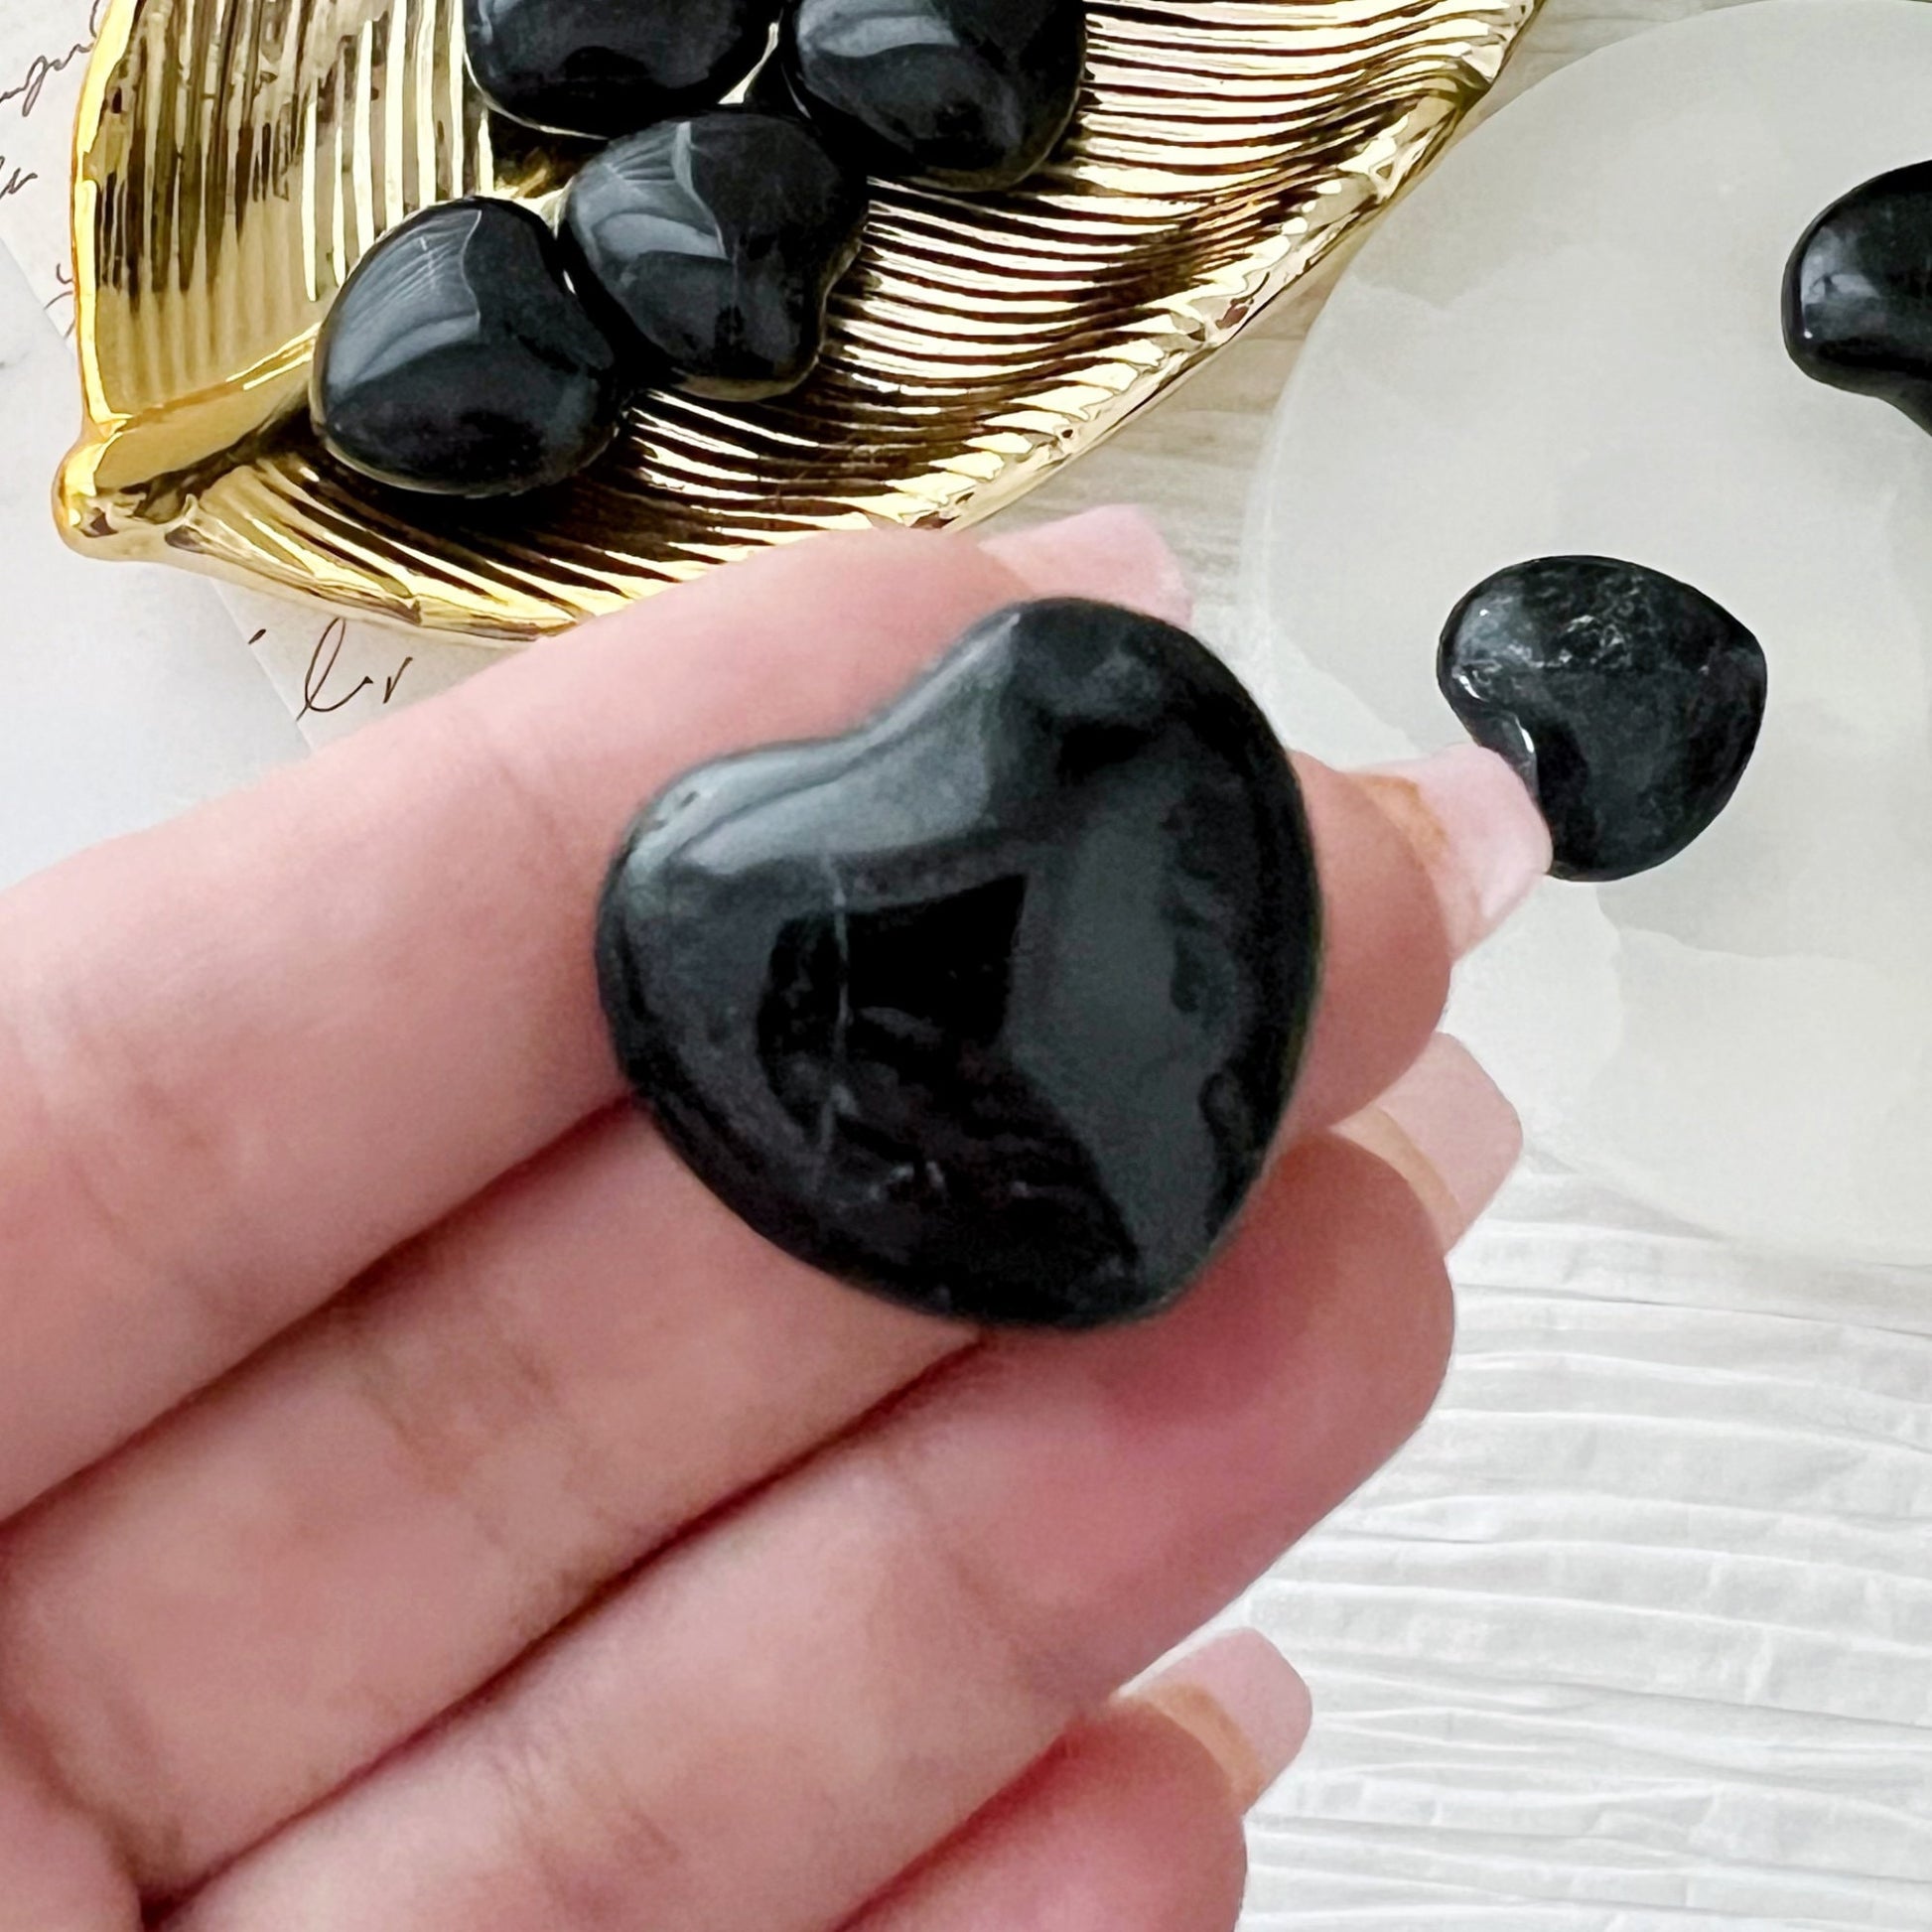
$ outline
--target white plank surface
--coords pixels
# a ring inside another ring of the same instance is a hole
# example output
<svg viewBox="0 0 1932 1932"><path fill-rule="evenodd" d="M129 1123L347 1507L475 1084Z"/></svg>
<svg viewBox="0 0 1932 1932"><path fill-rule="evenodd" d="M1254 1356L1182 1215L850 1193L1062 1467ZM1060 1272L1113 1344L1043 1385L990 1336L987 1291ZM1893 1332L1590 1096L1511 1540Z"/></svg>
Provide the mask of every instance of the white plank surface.
<svg viewBox="0 0 1932 1932"><path fill-rule="evenodd" d="M1246 1930L1439 1927L1470 1932L1755 1932L1823 1926L1932 1932L1932 1274L1809 1269L1764 1259L1659 1221L1534 1158L1457 1259L1461 1334L1440 1408L1399 1461L1284 1562L1236 1612L1272 1634L1311 1679L1318 1718L1309 1752L1257 1814ZM1031 497L1013 523L1123 498L1155 509L1198 582L1204 634L1243 652L1237 590L1246 493L1275 399L1330 278L1280 306L1161 409ZM1573 59L1695 6L1550 3L1498 89L1498 101Z"/></svg>

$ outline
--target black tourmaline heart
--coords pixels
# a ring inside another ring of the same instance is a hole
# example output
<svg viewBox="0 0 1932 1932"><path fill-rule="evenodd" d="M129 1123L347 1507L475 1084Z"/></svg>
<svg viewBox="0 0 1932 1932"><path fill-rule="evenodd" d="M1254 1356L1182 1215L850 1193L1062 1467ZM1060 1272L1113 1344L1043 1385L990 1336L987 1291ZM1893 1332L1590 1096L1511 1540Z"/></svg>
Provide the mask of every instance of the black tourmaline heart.
<svg viewBox="0 0 1932 1932"><path fill-rule="evenodd" d="M977 625L926 679L850 737L750 753L702 767L674 783L635 822L610 874L599 916L598 959L604 1002L623 1068L674 1146L727 1204L778 1246L836 1275L933 1312L982 1321L1083 1328L1145 1314L1172 1301L1199 1270L1262 1169L1294 1079L1314 999L1319 955L1317 887L1300 792L1265 720L1232 675L1184 631L1111 607L1067 600L1014 608Z"/></svg>
<svg viewBox="0 0 1932 1932"><path fill-rule="evenodd" d="M338 295L320 330L311 375L311 416L320 441L337 460L385 483L416 490L479 496L516 492L560 481L600 454L615 433L623 392L615 347L568 289L557 244L539 215L506 201L478 198L432 206L388 232L367 252Z"/></svg>
<svg viewBox="0 0 1932 1932"><path fill-rule="evenodd" d="M577 173L566 199L560 234L576 285L598 320L634 353L647 380L709 397L747 399L782 393L805 379L820 352L828 294L857 254L866 214L865 186L836 163L810 128L796 120L741 109L726 109L648 129L604 151Z"/></svg>
<svg viewBox="0 0 1932 1932"><path fill-rule="evenodd" d="M1787 348L1801 369L1823 383L1891 402L1921 427L1932 430L1932 163L1919 163L1871 179L1827 208L1807 230L1789 261L1784 284L1783 323Z"/></svg>
<svg viewBox="0 0 1932 1932"><path fill-rule="evenodd" d="M1439 686L1472 737L1513 764L1529 786L1551 827L1559 878L1606 882L1648 870L1675 856L1707 829L1729 800L1752 754L1765 708L1768 668L1756 638L1723 608L1690 586L1642 566L1596 557L1552 557L1508 568L1475 587L1453 611L1442 635Z"/></svg>
<svg viewBox="0 0 1932 1932"><path fill-rule="evenodd" d="M766 51L779 0L465 0L464 17L469 66L480 91L505 115L551 132L605 138L631 133L659 119L715 104L751 71Z"/></svg>
<svg viewBox="0 0 1932 1932"><path fill-rule="evenodd" d="M774 73L842 155L863 171L884 177L913 177L967 193L995 190L1019 184L1042 164L1067 128L1077 104L1085 60L1084 0L799 0L785 16Z"/></svg>

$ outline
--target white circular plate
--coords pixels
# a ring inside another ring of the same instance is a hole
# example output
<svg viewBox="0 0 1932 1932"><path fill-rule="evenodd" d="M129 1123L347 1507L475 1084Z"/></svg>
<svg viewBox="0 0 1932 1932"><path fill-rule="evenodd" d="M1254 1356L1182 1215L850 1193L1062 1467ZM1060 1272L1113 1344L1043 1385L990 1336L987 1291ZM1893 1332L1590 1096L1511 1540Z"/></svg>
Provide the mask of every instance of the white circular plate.
<svg viewBox="0 0 1932 1932"><path fill-rule="evenodd" d="M1809 382L1783 353L1778 307L1784 260L1817 211L1871 174L1932 156L1932 9L1916 0L1765 0L1645 34L1562 70L1468 136L1371 237L1324 309L1283 401L1257 485L1248 556L1249 649L1236 661L1291 742L1337 761L1413 755L1459 738L1433 680L1437 635L1459 595L1499 566L1542 554L1590 551L1639 561L1697 584L1758 633L1770 665L1769 711L1757 754L1730 808L1691 851L1653 874L1605 888L1546 883L1520 920L1465 969L1449 1022L1496 1070L1541 1146L1649 1202L1725 1233L1834 1256L1932 1262L1932 440L1888 407Z"/></svg>

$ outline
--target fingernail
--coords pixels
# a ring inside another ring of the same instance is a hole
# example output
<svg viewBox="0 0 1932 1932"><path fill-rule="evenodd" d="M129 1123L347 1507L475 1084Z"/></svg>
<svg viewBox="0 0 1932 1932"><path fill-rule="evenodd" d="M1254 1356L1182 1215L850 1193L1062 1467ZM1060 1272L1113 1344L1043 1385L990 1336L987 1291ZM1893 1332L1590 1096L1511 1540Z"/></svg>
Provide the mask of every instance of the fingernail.
<svg viewBox="0 0 1932 1932"><path fill-rule="evenodd" d="M1424 759L1367 769L1355 775L1412 843L1435 888L1454 954L1459 958L1496 930L1549 871L1553 855L1549 830L1526 787L1501 757L1474 745L1461 745Z"/></svg>
<svg viewBox="0 0 1932 1932"><path fill-rule="evenodd" d="M1522 1150L1522 1127L1513 1107L1466 1048L1449 1035L1438 1034L1412 1068L1372 1106L1336 1130L1397 1170L1409 1181L1436 1223L1445 1253L1454 1247L1492 1201L1516 1164Z"/></svg>
<svg viewBox="0 0 1932 1932"><path fill-rule="evenodd" d="M1311 1726L1311 1703L1308 1686L1278 1650L1256 1630L1241 1630L1216 1638L1162 1672L1133 1694L1194 1736L1215 1759L1233 1791L1238 1809L1245 1813L1300 1753Z"/></svg>
<svg viewBox="0 0 1932 1932"><path fill-rule="evenodd" d="M1121 605L1184 627L1192 619L1193 600L1180 565L1153 518L1137 506L1107 506L989 540L982 547L1040 595L1085 597Z"/></svg>

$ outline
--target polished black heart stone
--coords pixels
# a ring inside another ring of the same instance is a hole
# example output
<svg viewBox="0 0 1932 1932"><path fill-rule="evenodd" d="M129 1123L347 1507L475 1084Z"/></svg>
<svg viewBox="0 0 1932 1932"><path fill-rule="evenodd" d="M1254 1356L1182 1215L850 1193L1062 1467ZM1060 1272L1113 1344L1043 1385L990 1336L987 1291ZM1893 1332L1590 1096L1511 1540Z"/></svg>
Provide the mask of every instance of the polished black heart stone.
<svg viewBox="0 0 1932 1932"><path fill-rule="evenodd" d="M475 198L432 206L382 236L357 265L323 320L312 366L310 406L315 432L330 455L360 473L400 488L472 496L511 493L558 482L597 457L615 434L623 393L617 350L567 286L560 252L546 224L532 211L504 200Z"/></svg>
<svg viewBox="0 0 1932 1932"><path fill-rule="evenodd" d="M1086 48L1083 0L799 0L784 17L778 53L764 89L777 79L852 165L877 176L914 178L968 193L1013 187L1037 170L1064 134L1078 102Z"/></svg>
<svg viewBox="0 0 1932 1932"><path fill-rule="evenodd" d="M603 139L630 133L660 119L714 105L751 71L766 51L779 0L465 0L464 19L470 70L482 94L505 115L548 131Z"/></svg>
<svg viewBox="0 0 1932 1932"><path fill-rule="evenodd" d="M740 109L725 109L652 128L607 148L576 175L565 201L560 234L574 281L597 318L629 350L645 380L710 397L746 399L781 393L801 383L819 357L828 296L857 253L866 215L865 184L834 160L814 131L796 119Z"/></svg>
<svg viewBox="0 0 1932 1932"><path fill-rule="evenodd" d="M1283 1113L1309 1025L1319 961L1316 878L1298 787L1264 718L1229 672L1184 631L1108 606L1068 601L1017 607L980 623L912 690L849 737L754 752L696 769L663 792L628 832L601 900L597 952L603 998L622 1067L671 1142L721 1199L772 1242L826 1271L933 1312L988 1322L1086 1328L1161 1309L1198 1272L1261 1171Z"/></svg>
<svg viewBox="0 0 1932 1932"><path fill-rule="evenodd" d="M1932 429L1932 163L1919 163L1873 178L1820 213L1798 244L1785 271L1782 325L1788 351L1801 369L1823 383L1891 402L1923 428Z"/></svg>
<svg viewBox="0 0 1932 1932"><path fill-rule="evenodd" d="M1507 568L1476 587L1454 609L1442 635L1438 675L1444 694L1474 740L1508 759L1529 786L1551 827L1559 878L1605 882L1640 873L1675 856L1706 830L1731 798L1754 749L1766 702L1767 664L1756 638L1721 606L1688 585L1636 564L1595 557L1550 557Z"/></svg>

